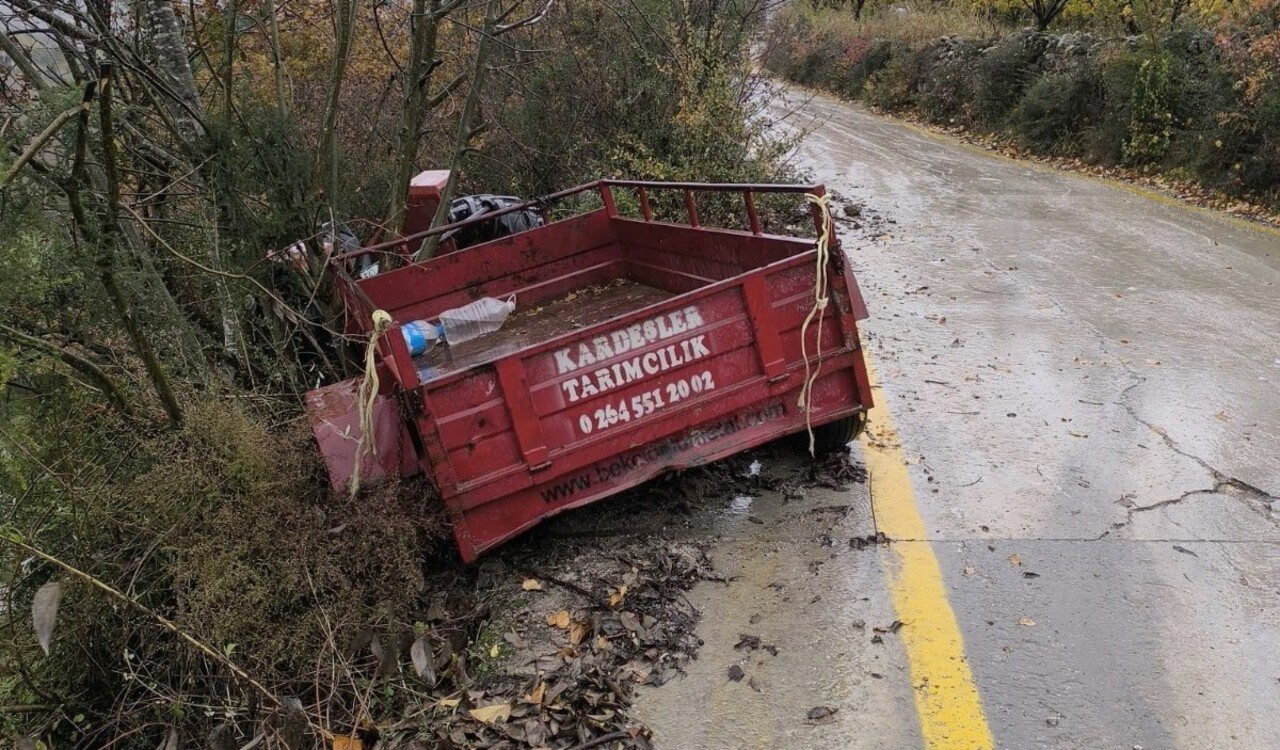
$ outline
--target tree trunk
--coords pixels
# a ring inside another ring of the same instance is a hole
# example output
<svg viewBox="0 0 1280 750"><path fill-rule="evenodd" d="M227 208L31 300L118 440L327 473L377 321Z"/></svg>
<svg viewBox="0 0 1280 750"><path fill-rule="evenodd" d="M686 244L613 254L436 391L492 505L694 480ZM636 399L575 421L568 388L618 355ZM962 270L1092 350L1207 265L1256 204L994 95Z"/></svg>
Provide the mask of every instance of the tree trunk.
<svg viewBox="0 0 1280 750"><path fill-rule="evenodd" d="M37 91L44 91L49 87L43 76L36 67L30 58L25 48L20 47L4 29L0 28L0 50L6 53L26 78L30 86Z"/></svg>
<svg viewBox="0 0 1280 750"><path fill-rule="evenodd" d="M315 174L313 181L313 191L323 188L326 193L326 202L332 207L337 198L338 174L339 170L337 124L341 101L341 93L350 52L356 15L356 0L337 0L335 18L335 45Z"/></svg>
<svg viewBox="0 0 1280 750"><path fill-rule="evenodd" d="M436 64L434 59L439 25L441 0L414 0L411 21L410 55L404 70L401 121L398 137L395 174L389 189L388 205L384 226L391 232L401 232L405 214L407 185L413 175L427 110L426 91Z"/></svg>
<svg viewBox="0 0 1280 750"><path fill-rule="evenodd" d="M151 42L156 54L157 71L169 90L170 97L165 97L170 113L183 140L188 145L197 144L205 134L203 123L203 109L187 54L186 39L170 0L144 0L144 16Z"/></svg>
<svg viewBox="0 0 1280 750"><path fill-rule="evenodd" d="M88 384L99 389L120 407L121 411L127 415L131 413L129 405L122 392L113 380L95 363L89 360L52 343L28 334L4 324L0 324L0 337L7 338L19 345L28 345L54 356L78 372Z"/></svg>
<svg viewBox="0 0 1280 750"><path fill-rule="evenodd" d="M447 220L450 204L456 191L458 177L471 141L475 134L475 121L484 87L488 60L497 28L501 4L500 0L487 0L486 18L476 50L469 91L458 122L453 153L449 164L450 174L432 222L433 227L442 226ZM439 234L427 238L414 260L423 260L433 257L438 244Z"/></svg>
<svg viewBox="0 0 1280 750"><path fill-rule="evenodd" d="M237 31L238 5L237 0L227 0L225 15L225 34L224 55L222 76L223 98L223 118L228 122L232 120L233 102L233 94L234 60Z"/></svg>
<svg viewBox="0 0 1280 750"><path fill-rule="evenodd" d="M289 109L288 105L277 18L277 10L275 0L267 0L268 24L269 33L278 110L283 121L288 115Z"/></svg>
<svg viewBox="0 0 1280 750"><path fill-rule="evenodd" d="M208 189L217 211L216 226L209 257L216 271L225 271L223 244L235 241L227 232L236 219L236 204L218 173L229 174L235 166L226 164L222 154L213 154L213 159L202 159L205 146L204 111L187 52L187 41L170 0L144 0L146 21L156 55L158 70L169 92L165 99L179 136L200 166L192 177L197 190ZM218 276L213 280L217 290L223 350L229 358L239 359L247 355L240 350L240 322L236 313L237 306L223 277ZM238 4L236 0L229 0L225 14L227 26L221 73L223 93L223 120L230 124L232 114L234 61Z"/></svg>
<svg viewBox="0 0 1280 750"><path fill-rule="evenodd" d="M112 66L104 63L101 67L98 85L100 125L102 140L103 164L107 185L107 195L99 217L99 227L94 231L80 201L80 191L87 183L84 173L84 154L86 147L88 124L88 109L82 110L73 178L73 186L68 194L73 217L82 234L96 246L96 264L100 280L137 354L141 360L171 425L175 427L181 424L182 412L166 374L150 341L134 316L131 302L118 283L115 271L115 255L120 233L118 169L111 103Z"/></svg>

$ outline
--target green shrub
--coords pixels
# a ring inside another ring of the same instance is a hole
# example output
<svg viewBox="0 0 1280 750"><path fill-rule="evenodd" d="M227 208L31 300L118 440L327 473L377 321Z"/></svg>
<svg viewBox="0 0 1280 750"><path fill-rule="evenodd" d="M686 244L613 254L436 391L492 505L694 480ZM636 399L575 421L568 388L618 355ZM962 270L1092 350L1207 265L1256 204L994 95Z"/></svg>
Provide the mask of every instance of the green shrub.
<svg viewBox="0 0 1280 750"><path fill-rule="evenodd" d="M1259 95L1252 109L1250 133L1253 137L1247 148L1240 149L1236 162L1241 165L1237 170L1240 190L1267 196L1273 200L1280 200L1280 83L1273 78L1265 84L1265 91Z"/></svg>
<svg viewBox="0 0 1280 750"><path fill-rule="evenodd" d="M974 123L980 126L995 129L1001 125L1008 114L1020 101L1026 89L1039 73L1039 64L1045 48L1046 37L1042 34L1025 33L1005 38L983 52L976 63L975 73L977 80L974 88L973 107Z"/></svg>
<svg viewBox="0 0 1280 750"><path fill-rule="evenodd" d="M423 488L397 484L371 490L356 501L328 490L324 470L305 422L272 431L265 419L231 402L208 397L191 400L182 430L140 436L109 416L94 419L72 400L49 404L36 414L31 433L49 450L30 457L55 468L74 455L74 464L54 480L16 465L0 465L0 493L27 486L28 503L12 508L5 522L32 544L126 594L177 624L183 631L232 658L262 682L283 695L308 696L320 658L335 656L330 638L358 627L408 628L424 594L424 563L442 549L448 527ZM145 615L43 561L15 558L15 549L0 544L0 569L13 572L8 584L13 616L3 619L13 636L0 643L0 663L27 663L22 680L0 685L2 703L36 702L39 695L58 695L63 716L85 715L87 721L61 721L46 732L63 747L96 747L149 722L175 723L186 736L206 736L223 711L243 711L241 687L228 683L225 670L205 659ZM29 627L18 625L39 586L53 579L65 583L51 657L40 656ZM6 433L0 451L7 456L14 446ZM217 707L209 712L184 710L193 704Z"/></svg>
<svg viewBox="0 0 1280 750"><path fill-rule="evenodd" d="M517 86L511 86L493 127L507 136L485 145L485 159L470 162L467 175L477 186L500 187L527 195L538 195L601 176L624 176L663 180L782 182L791 176L779 157L784 151L768 128L746 49L750 30L726 8L694 33L687 7L658 0L639 0L594 17L568 13L564 21L573 44L545 43L551 49ZM773 58L793 79L804 81L833 72L834 39L813 34L802 18L786 30L796 36Z"/></svg>
<svg viewBox="0 0 1280 750"><path fill-rule="evenodd" d="M976 82L974 66L979 50L977 45L943 40L929 55L936 61L925 75L916 99L920 110L931 122L969 124L972 119L972 104Z"/></svg>
<svg viewBox="0 0 1280 750"><path fill-rule="evenodd" d="M1123 148L1123 162L1132 166L1160 163L1167 154L1173 135L1175 121L1173 107L1176 95L1172 60L1167 54L1157 53L1140 62L1130 95L1128 133Z"/></svg>
<svg viewBox="0 0 1280 750"><path fill-rule="evenodd" d="M865 100L875 107L890 111L906 108L914 103L917 90L922 77L926 56L925 52L896 45L890 54L888 62L868 79L865 88Z"/></svg>
<svg viewBox="0 0 1280 750"><path fill-rule="evenodd" d="M852 98L859 98L864 94L867 80L888 63L892 54L892 44L886 40L874 40L863 37L856 37L850 40L841 57L839 66L840 80L837 90Z"/></svg>
<svg viewBox="0 0 1280 750"><path fill-rule="evenodd" d="M1242 16L1208 28L1191 19L1169 32L1099 41L1093 32L1052 37L1031 31L1007 33L993 42L981 41L991 27L939 26L950 11L936 8L872 13L859 23L835 10L794 4L779 13L772 25L770 70L865 100L871 105L889 111L913 108L932 122L963 125L1014 135L1025 148L1042 153L1078 156L1095 163L1155 168L1237 194L1280 201L1280 55L1280 33L1274 13ZM833 58L839 74L830 76Z"/></svg>
<svg viewBox="0 0 1280 750"><path fill-rule="evenodd" d="M1230 107L1215 113L1215 122L1212 129L1197 139L1196 150L1191 159L1193 171L1202 181L1235 194L1250 193L1276 201L1280 196L1280 82L1266 81L1248 96L1238 95Z"/></svg>
<svg viewBox="0 0 1280 750"><path fill-rule="evenodd" d="M1086 126L1099 120L1103 109L1104 93L1092 65L1074 71L1049 74L1037 80L1010 114L1009 126L1024 147L1043 152L1060 155L1077 154L1082 151Z"/></svg>
<svg viewBox="0 0 1280 750"><path fill-rule="evenodd" d="M1080 136L1081 153L1084 158L1094 163L1120 164L1124 156L1124 146L1128 138L1130 96L1142 57L1126 45L1107 45L1094 57L1093 66L1097 73L1098 85L1101 99L1097 118L1084 129Z"/></svg>

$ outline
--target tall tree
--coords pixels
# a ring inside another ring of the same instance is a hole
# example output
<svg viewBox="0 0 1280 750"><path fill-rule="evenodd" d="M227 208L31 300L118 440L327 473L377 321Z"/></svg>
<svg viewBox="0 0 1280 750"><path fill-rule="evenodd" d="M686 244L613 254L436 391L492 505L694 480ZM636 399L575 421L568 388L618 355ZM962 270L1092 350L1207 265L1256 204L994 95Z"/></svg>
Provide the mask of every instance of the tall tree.
<svg viewBox="0 0 1280 750"><path fill-rule="evenodd" d="M440 23L447 15L461 4L464 0L414 0L410 21L410 41L409 54L402 75L402 91L399 129L396 137L395 168L389 190L384 226L393 232L401 231L404 218L407 186L417 166L417 159L428 112L440 103L464 81L464 76L460 74L433 96L427 94L434 73L441 63L436 54Z"/></svg>
<svg viewBox="0 0 1280 750"><path fill-rule="evenodd" d="M358 4L356 0L336 0L336 9L334 15L334 49L325 101L324 115L313 183L313 192L323 190L326 195L326 202L332 207L337 199L340 167L339 154L338 119L342 101L342 93L354 35Z"/></svg>
<svg viewBox="0 0 1280 750"><path fill-rule="evenodd" d="M187 40L173 7L172 0L144 0L142 7L149 40L155 53L156 69L163 92L162 100L168 108L184 145L192 147L205 136L204 110L195 81L188 55Z"/></svg>
<svg viewBox="0 0 1280 750"><path fill-rule="evenodd" d="M440 226L446 223L464 161L474 139L488 127L480 119L480 106L489 69L489 57L498 36L535 24L542 20L553 6L555 0L544 0L542 6L523 19L509 24L504 22L524 5L524 0L518 0L504 10L502 0L488 0L483 25L478 31L478 39L471 73L468 93L458 120L449 166L450 173L432 222L432 226ZM433 235L425 241L417 254L418 260L433 257L440 235Z"/></svg>

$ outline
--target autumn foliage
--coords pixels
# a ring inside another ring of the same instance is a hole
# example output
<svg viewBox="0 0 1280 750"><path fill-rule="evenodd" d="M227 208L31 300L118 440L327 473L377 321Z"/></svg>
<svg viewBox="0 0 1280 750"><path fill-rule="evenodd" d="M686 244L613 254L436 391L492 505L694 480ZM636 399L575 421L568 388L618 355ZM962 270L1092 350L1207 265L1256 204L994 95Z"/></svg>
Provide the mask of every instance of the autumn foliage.
<svg viewBox="0 0 1280 750"><path fill-rule="evenodd" d="M1198 182L1203 187L1273 205L1280 201L1280 4L1270 0L1241 4L1152 2L1066 6L1056 35L1002 25L1028 20L1013 4L978 4L967 18L954 9L943 13L953 32L939 35L928 11L885 12L856 23L838 10L793 6L776 17L770 31L765 64L784 77L864 100L881 109L910 111L940 125L1003 138L1030 152ZM1144 30L1137 36L1121 34L1132 29Z"/></svg>

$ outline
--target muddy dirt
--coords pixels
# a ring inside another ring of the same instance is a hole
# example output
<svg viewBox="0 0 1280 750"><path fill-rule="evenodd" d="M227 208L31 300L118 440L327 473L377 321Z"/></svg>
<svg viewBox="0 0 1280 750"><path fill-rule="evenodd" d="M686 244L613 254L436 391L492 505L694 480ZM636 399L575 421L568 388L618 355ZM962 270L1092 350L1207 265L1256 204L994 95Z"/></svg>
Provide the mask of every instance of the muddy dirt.
<svg viewBox="0 0 1280 750"><path fill-rule="evenodd" d="M832 535L835 527L855 510L820 500L865 480L865 471L844 452L811 462L795 437L714 464L667 476L593 506L557 518L470 567L451 570L431 582L437 596L428 610L430 677L439 680L424 711L380 730L382 745L440 748L651 748L653 735L633 710L638 691L660 687L690 673L704 643L696 631L704 611L690 592L698 584L727 588L732 581L718 572L706 552L729 529L742 523L758 529L784 521L804 530L822 559L851 548L851 540ZM737 676L744 690L763 692L768 670L748 665L779 656L779 646L744 631L730 649L741 658ZM826 561L817 558L798 574L811 575ZM759 497L770 497L773 507L752 507ZM779 579L774 590L784 592L791 582Z"/></svg>

